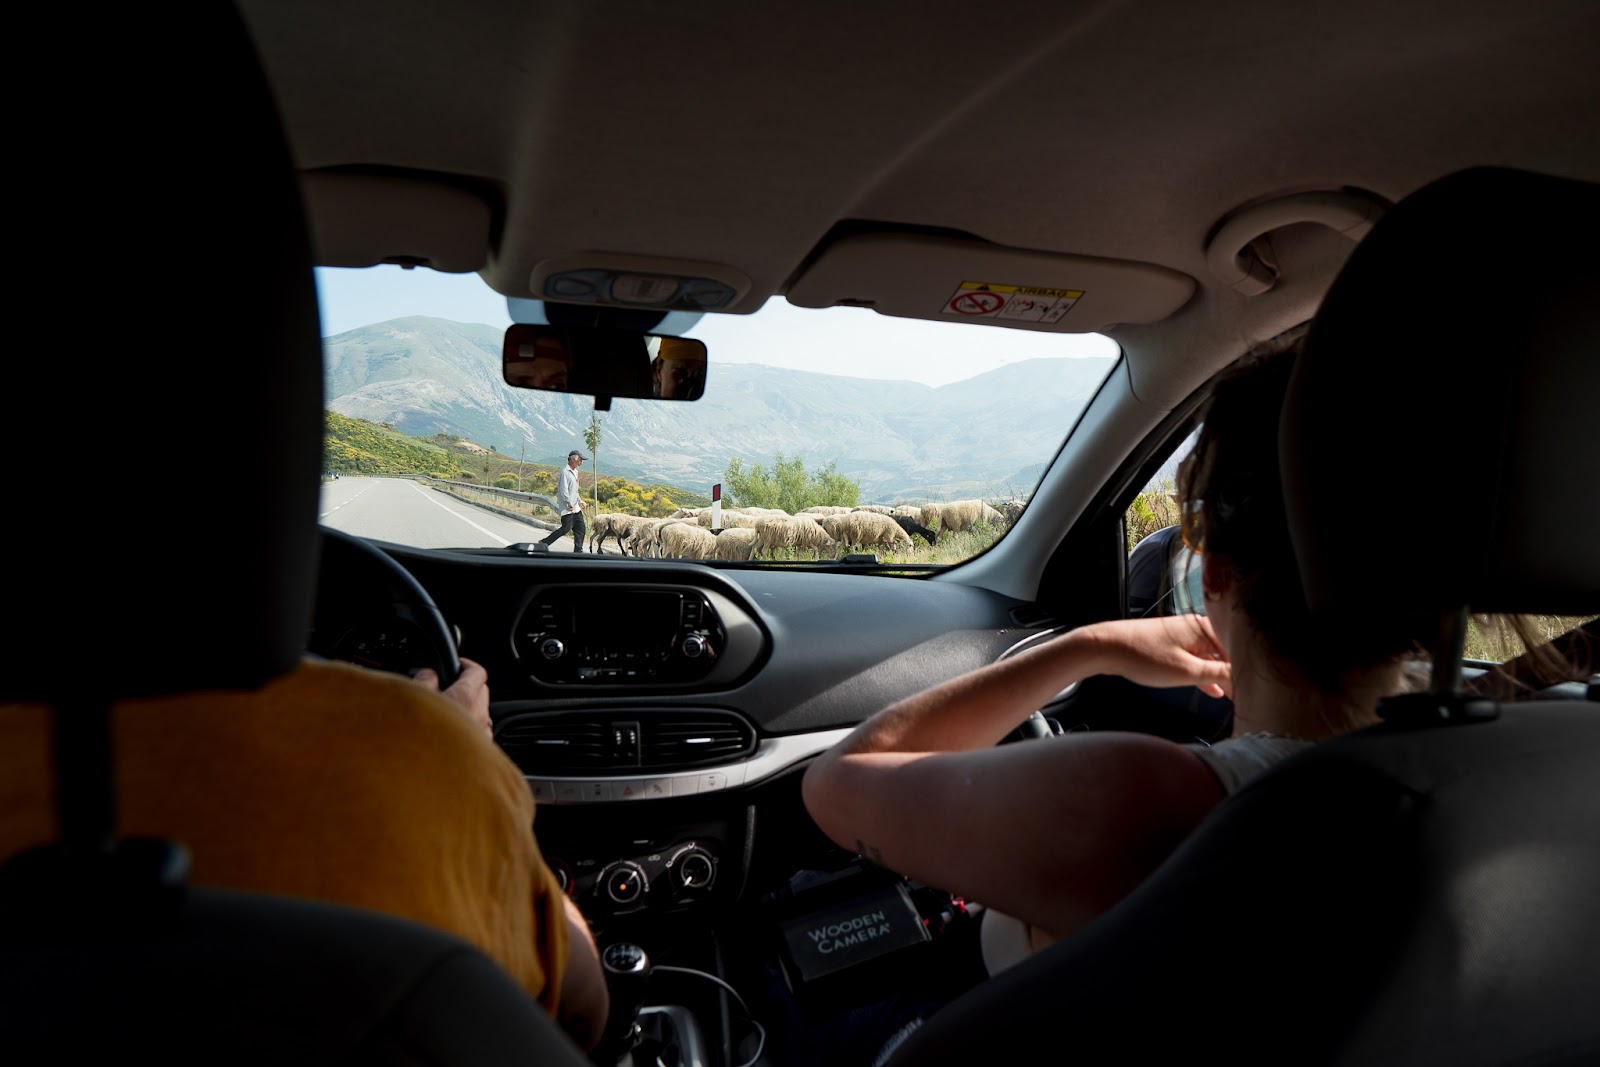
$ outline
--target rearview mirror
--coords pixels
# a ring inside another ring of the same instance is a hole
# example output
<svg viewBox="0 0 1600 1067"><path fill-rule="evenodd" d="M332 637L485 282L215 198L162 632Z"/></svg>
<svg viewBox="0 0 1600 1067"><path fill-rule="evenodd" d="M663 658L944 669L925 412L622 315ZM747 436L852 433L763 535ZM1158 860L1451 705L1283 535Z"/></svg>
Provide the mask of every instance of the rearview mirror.
<svg viewBox="0 0 1600 1067"><path fill-rule="evenodd" d="M707 348L703 342L692 339L603 328L513 324L505 331L502 354L503 380L511 386L557 392L639 399L696 400L704 395L707 367Z"/></svg>

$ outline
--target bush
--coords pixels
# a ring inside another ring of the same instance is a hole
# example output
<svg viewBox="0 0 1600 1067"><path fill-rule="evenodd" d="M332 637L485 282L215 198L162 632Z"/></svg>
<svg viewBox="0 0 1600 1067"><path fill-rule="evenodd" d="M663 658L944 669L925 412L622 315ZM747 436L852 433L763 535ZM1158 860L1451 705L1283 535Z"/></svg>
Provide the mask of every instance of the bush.
<svg viewBox="0 0 1600 1067"><path fill-rule="evenodd" d="M517 480L515 475L507 473L501 475L494 480L494 485L499 488L514 490L517 488Z"/></svg>
<svg viewBox="0 0 1600 1067"><path fill-rule="evenodd" d="M1180 513L1178 505L1172 497L1173 489L1170 483L1162 482L1153 490L1140 493L1130 505L1125 515L1128 552L1148 534L1180 522Z"/></svg>
<svg viewBox="0 0 1600 1067"><path fill-rule="evenodd" d="M839 473L833 461L808 476L801 456L786 459L780 452L775 457L771 470L759 464L746 470L738 458L730 459L724 478L730 500L723 501L731 506L779 508L794 515L808 506L829 505L853 507L859 502L859 483Z"/></svg>

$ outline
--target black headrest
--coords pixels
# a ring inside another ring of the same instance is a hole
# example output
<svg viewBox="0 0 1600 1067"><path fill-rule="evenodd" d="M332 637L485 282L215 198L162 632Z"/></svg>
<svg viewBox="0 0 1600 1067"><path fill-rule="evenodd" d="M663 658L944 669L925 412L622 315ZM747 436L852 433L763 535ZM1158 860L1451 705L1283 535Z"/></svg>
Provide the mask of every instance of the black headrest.
<svg viewBox="0 0 1600 1067"><path fill-rule="evenodd" d="M1319 616L1356 619L1374 612L1401 613L1420 622L1454 610L1579 615L1600 611L1600 224L1600 185L1500 168L1475 168L1437 180L1399 202L1355 249L1312 322L1287 398L1280 437L1286 504L1309 605Z"/></svg>
<svg viewBox="0 0 1600 1067"><path fill-rule="evenodd" d="M210 688L252 688L293 667L303 646L314 583L322 413L319 326L311 254L290 155L254 44L230 3L185 9L181 31L144 11L113 7L82 26L81 15L50 16L29 38L35 57L72 74L75 96L86 108L29 107L15 151L40 169L30 213L39 230L36 300L13 308L32 328L37 343L14 350L4 409L13 444L13 500L2 532L8 583L0 698L67 702Z"/></svg>

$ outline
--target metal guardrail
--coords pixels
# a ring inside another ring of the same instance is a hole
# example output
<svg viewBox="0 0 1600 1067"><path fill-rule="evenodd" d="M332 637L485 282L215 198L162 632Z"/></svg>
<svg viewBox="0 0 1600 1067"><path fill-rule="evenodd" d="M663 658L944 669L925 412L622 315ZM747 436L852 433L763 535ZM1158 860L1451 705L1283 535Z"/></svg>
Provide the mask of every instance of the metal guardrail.
<svg viewBox="0 0 1600 1067"><path fill-rule="evenodd" d="M555 500L541 494L527 493L479 483L439 479L426 475L419 474L411 477L435 486L471 491L478 494L486 494L496 498L544 505L554 512L559 512ZM505 517L526 523L547 531L556 529L558 524L545 522L522 513L497 508L480 500L469 499L458 495L457 499L490 510Z"/></svg>
<svg viewBox="0 0 1600 1067"><path fill-rule="evenodd" d="M421 479L430 483L463 488L501 498L546 505L553 511L558 511L556 501L541 494L520 492L474 482L455 481L439 479L424 475L418 475Z"/></svg>

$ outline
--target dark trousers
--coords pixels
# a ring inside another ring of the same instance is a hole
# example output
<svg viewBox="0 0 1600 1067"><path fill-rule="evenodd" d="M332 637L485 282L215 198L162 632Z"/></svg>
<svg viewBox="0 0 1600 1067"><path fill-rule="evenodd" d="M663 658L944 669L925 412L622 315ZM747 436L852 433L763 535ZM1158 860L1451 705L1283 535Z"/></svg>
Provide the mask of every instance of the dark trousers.
<svg viewBox="0 0 1600 1067"><path fill-rule="evenodd" d="M585 520L581 511L562 515L560 526L539 543L546 545L550 545L569 532L573 534L575 542L574 551L583 551L585 546L586 528Z"/></svg>

